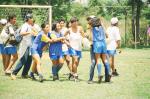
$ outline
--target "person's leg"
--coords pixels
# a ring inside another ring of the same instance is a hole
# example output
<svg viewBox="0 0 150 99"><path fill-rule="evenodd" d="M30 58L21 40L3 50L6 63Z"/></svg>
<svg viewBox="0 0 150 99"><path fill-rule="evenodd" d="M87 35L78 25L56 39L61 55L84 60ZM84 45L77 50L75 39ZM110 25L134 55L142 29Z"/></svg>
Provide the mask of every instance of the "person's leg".
<svg viewBox="0 0 150 99"><path fill-rule="evenodd" d="M12 54L12 60L11 58L10 63L6 70L6 73L11 73L11 69L13 65L14 65L18 58L18 54L16 53L14 54Z"/></svg>
<svg viewBox="0 0 150 99"><path fill-rule="evenodd" d="M5 57L5 70L4 68L5 72L8 67L10 62L11 56L12 55L6 54Z"/></svg>
<svg viewBox="0 0 150 99"><path fill-rule="evenodd" d="M102 54L102 61L105 67L105 80L106 82L110 82L110 78L111 78L109 71L110 73L110 66L106 56L106 54Z"/></svg>
<svg viewBox="0 0 150 99"><path fill-rule="evenodd" d="M70 72L71 73L72 73L72 69L71 62L71 57L69 55L65 55L64 57L66 61L68 68Z"/></svg>
<svg viewBox="0 0 150 99"><path fill-rule="evenodd" d="M77 69L78 63L78 56L72 56L72 62L73 72L74 80L77 81L78 79Z"/></svg>
<svg viewBox="0 0 150 99"><path fill-rule="evenodd" d="M64 63L64 61L63 57L60 57L58 60L58 65L59 63L58 67L57 72L58 73L62 67Z"/></svg>
<svg viewBox="0 0 150 99"><path fill-rule="evenodd" d="M36 70L36 65L37 65L35 61L33 60L35 59L33 59L31 73L30 71L30 75L29 75L31 79L36 80L35 75L34 77L34 73L35 73L37 69Z"/></svg>
<svg viewBox="0 0 150 99"><path fill-rule="evenodd" d="M28 55L27 58L27 60L24 66L22 73L22 77L25 77L26 79L26 75L27 76L31 66L32 62L32 56Z"/></svg>
<svg viewBox="0 0 150 99"><path fill-rule="evenodd" d="M4 68L3 68L5 72L6 68L6 64L5 66L6 60L6 54L2 54L2 60Z"/></svg>
<svg viewBox="0 0 150 99"><path fill-rule="evenodd" d="M91 61L90 70L89 77L89 81L92 81L94 76L94 71L96 63L95 60L95 54L93 53L93 49L91 47L90 51Z"/></svg>
<svg viewBox="0 0 150 99"><path fill-rule="evenodd" d="M52 65L53 63L52 68L53 80L54 81L58 79L57 74L57 72L58 60L52 60Z"/></svg>

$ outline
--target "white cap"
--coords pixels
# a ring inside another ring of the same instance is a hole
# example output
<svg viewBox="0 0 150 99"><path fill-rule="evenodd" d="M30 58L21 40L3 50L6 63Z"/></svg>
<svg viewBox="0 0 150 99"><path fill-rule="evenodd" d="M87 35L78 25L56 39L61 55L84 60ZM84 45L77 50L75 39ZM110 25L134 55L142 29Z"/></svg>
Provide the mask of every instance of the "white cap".
<svg viewBox="0 0 150 99"><path fill-rule="evenodd" d="M92 15L88 17L92 18L95 18L97 16Z"/></svg>
<svg viewBox="0 0 150 99"><path fill-rule="evenodd" d="M118 23L118 18L117 17L113 17L111 20L111 24L115 24Z"/></svg>
<svg viewBox="0 0 150 99"><path fill-rule="evenodd" d="M7 20L5 19L1 19L0 22L0 24L6 24L7 22Z"/></svg>

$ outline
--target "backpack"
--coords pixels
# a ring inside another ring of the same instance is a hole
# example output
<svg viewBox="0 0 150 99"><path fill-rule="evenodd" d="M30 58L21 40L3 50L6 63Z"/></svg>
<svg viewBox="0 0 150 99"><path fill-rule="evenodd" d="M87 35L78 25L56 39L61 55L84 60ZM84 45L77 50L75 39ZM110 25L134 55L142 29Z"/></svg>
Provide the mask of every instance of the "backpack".
<svg viewBox="0 0 150 99"><path fill-rule="evenodd" d="M17 29L13 35L10 35L9 33L9 39L3 44L6 45L8 43L15 46L16 45L17 45L22 41L23 37L24 36L20 35L21 29L21 27ZM9 32L9 29L8 30Z"/></svg>

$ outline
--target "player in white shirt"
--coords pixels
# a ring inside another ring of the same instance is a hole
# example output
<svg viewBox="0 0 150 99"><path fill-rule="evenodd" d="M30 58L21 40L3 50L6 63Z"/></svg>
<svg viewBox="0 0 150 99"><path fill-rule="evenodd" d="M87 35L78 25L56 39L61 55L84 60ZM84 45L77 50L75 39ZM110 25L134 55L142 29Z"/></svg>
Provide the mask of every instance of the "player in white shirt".
<svg viewBox="0 0 150 99"><path fill-rule="evenodd" d="M69 30L65 35L65 37L68 33L69 35L69 41L70 45L69 52L72 59L72 71L73 75L70 75L69 74L69 78L72 76L73 76L73 77L76 83L76 81L78 81L77 67L78 67L81 56L82 57L81 53L82 49L82 37L84 36L83 33L84 33L78 26L78 19L76 17L72 17L74 18L71 18L70 22L71 24L71 28L70 26Z"/></svg>
<svg viewBox="0 0 150 99"><path fill-rule="evenodd" d="M120 47L120 43L121 39L120 32L118 26L118 19L115 17L114 16L111 20L111 26L109 27L108 28L106 32L107 32L108 39L107 44L107 52L109 56L110 65L112 70L112 74L113 76L117 76L120 74L118 74L116 69L115 68L114 61L115 57L114 57L116 53L116 49Z"/></svg>
<svg viewBox="0 0 150 99"><path fill-rule="evenodd" d="M67 44L64 43L62 46L62 49L64 58L66 61L70 74L72 74L71 61L70 60L71 58L69 53L69 49L67 45ZM65 20L64 19L60 19L59 21L61 28L61 33L64 37L64 35L68 30L66 26L65 28ZM68 35L67 36L68 38Z"/></svg>

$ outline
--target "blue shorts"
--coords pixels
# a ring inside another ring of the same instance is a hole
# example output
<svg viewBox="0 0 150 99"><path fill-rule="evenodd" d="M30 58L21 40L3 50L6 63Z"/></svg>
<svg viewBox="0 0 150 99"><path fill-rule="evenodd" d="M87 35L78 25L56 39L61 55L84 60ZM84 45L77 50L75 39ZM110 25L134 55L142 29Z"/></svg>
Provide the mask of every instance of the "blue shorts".
<svg viewBox="0 0 150 99"><path fill-rule="evenodd" d="M62 56L64 55L58 55L60 56L54 55L50 55L50 59L53 60L57 60L64 57Z"/></svg>
<svg viewBox="0 0 150 99"><path fill-rule="evenodd" d="M94 53L105 54L107 53L106 45L105 41L96 41L98 42L93 42L93 51Z"/></svg>
<svg viewBox="0 0 150 99"><path fill-rule="evenodd" d="M0 44L0 54L5 54L4 45L2 44Z"/></svg>
<svg viewBox="0 0 150 99"><path fill-rule="evenodd" d="M33 48L31 48L31 55L33 55L38 54L41 58L42 56L42 52L40 52L37 50Z"/></svg>
<svg viewBox="0 0 150 99"><path fill-rule="evenodd" d="M65 55L70 55L69 50L68 51L64 51L62 52L64 56Z"/></svg>
<svg viewBox="0 0 150 99"><path fill-rule="evenodd" d="M82 54L81 51L73 50L75 49L71 48L69 50L70 55L73 56L78 56L78 58L82 58Z"/></svg>
<svg viewBox="0 0 150 99"><path fill-rule="evenodd" d="M16 46L12 46L14 47L5 47L4 49L4 53L7 54L16 54L17 53L17 49Z"/></svg>
<svg viewBox="0 0 150 99"><path fill-rule="evenodd" d="M113 56L116 54L116 50L107 50L107 54Z"/></svg>

